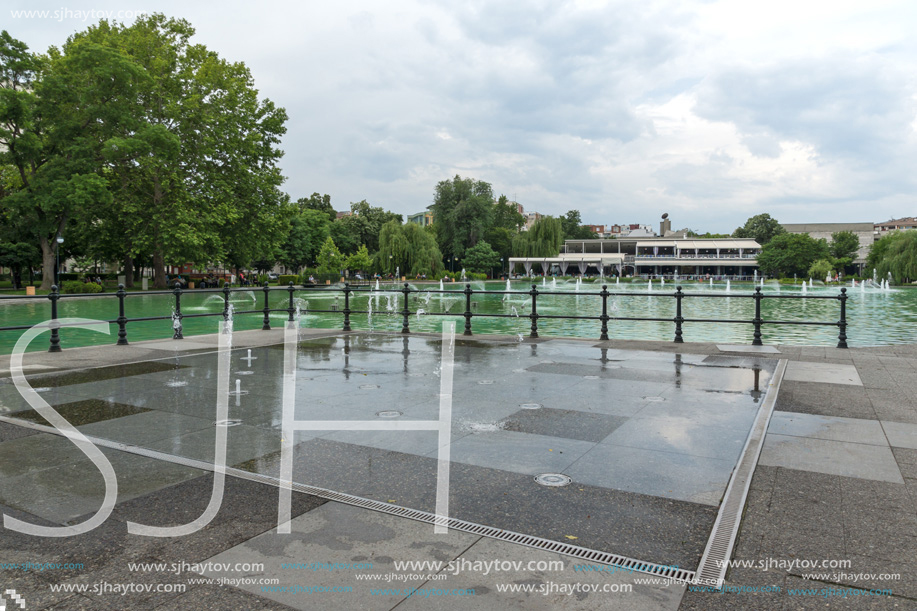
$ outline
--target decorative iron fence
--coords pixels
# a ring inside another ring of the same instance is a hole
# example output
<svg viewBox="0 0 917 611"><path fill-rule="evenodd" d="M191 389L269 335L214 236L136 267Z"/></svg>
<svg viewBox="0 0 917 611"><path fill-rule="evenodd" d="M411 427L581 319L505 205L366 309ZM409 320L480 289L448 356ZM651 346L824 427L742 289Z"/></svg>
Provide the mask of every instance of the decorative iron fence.
<svg viewBox="0 0 917 611"><path fill-rule="evenodd" d="M406 283L396 291L402 294L402 309L398 313L402 318L402 333L410 333L410 316L417 313L408 307L411 294L463 295L465 300L464 321L464 336L473 335L473 319L478 318L528 318L530 322L529 338L538 338L539 321L544 319L591 320L598 322L599 340L608 340L608 323L614 321L648 321L673 323L674 343L683 343L683 329L685 324L705 323L722 324L749 324L753 326L753 346L762 346L762 328L766 325L793 325L836 326L838 330L837 348L847 348L846 288L841 288L838 295L796 295L764 294L758 286L753 293L685 293L680 285L673 292L657 291L646 293L608 291L607 284L598 292L540 291L534 283L528 291L489 291L473 290L469 283L463 290L417 289ZM117 345L128 345L127 325L136 321L173 320L173 339L183 339L182 321L187 318L222 316L225 321L230 314L230 297L233 292L252 291L248 288L196 289L193 294L208 293L223 294L223 308L221 312L183 314L180 301L186 292L178 283L174 290L127 293L121 284L115 294L61 294L55 285L49 295L51 328L49 352L60 352L60 328L66 325L56 324L59 300L74 297L112 298L118 300L118 317L104 322L118 325ZM285 312L291 322L296 314L295 295L334 292L344 293L344 309L308 309L309 313L342 314L342 331L351 331L351 315L373 313L367 310L350 309L351 296L359 294L373 294L374 290L368 286L354 287L347 283L342 286L295 288L291 282L288 287L271 287L266 283L260 289L263 295L263 308L247 310L233 310L233 315L258 314L263 316L262 330L271 330L270 313ZM764 320L761 314L761 301L774 299L833 300L839 302L839 319L833 322L820 321ZM717 298L754 299L754 314L751 319L685 318L682 314L682 302L686 299L713 299ZM626 317L609 315L608 297L636 297L655 297L675 299L675 317ZM601 300L601 314L596 316L538 314L539 299L550 299L556 296L594 297ZM477 312L472 306L472 298L475 294L528 296L531 300L531 311L524 315ZM174 312L167 316L127 317L125 303L134 295L144 296L158 294L173 295ZM287 308L270 308L270 294L279 291L288 293ZM26 330L31 325L0 327L0 331ZM424 312L424 316L456 316L449 312ZM0 296L4 300L28 299L34 301L34 297Z"/></svg>

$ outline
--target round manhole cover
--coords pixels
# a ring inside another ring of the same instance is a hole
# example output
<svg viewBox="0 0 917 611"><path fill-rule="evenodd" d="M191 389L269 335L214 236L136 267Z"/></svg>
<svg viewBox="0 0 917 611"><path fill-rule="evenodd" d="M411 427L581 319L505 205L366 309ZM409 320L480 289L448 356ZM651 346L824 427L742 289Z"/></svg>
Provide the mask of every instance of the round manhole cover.
<svg viewBox="0 0 917 611"><path fill-rule="evenodd" d="M524 409L534 410L542 408L542 405L537 403L525 403L520 405L521 408Z"/></svg>
<svg viewBox="0 0 917 611"><path fill-rule="evenodd" d="M561 487L569 485L573 480L567 475L556 473L546 473L535 476L534 480L541 485L551 487Z"/></svg>
<svg viewBox="0 0 917 611"><path fill-rule="evenodd" d="M386 410L377 412L377 416L381 418L396 418L402 415L402 412L395 410Z"/></svg>
<svg viewBox="0 0 917 611"><path fill-rule="evenodd" d="M374 389L378 389L380 385L372 384L362 384L364 385L360 385L360 389L369 390Z"/></svg>
<svg viewBox="0 0 917 611"><path fill-rule="evenodd" d="M231 427L241 425L242 421L238 419L228 419L226 420L219 420L214 422L214 426L223 427Z"/></svg>

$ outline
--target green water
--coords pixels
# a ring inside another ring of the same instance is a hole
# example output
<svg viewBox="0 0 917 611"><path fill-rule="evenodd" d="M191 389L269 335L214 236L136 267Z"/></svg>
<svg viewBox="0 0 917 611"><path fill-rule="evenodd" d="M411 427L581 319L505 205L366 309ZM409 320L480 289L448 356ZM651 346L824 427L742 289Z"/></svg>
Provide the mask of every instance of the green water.
<svg viewBox="0 0 917 611"><path fill-rule="evenodd" d="M848 288L848 345L861 346L917 342L917 290L909 288L887 290ZM749 284L733 286L728 293L724 284L682 283L686 294L729 295L724 298L684 297L683 318L751 320L754 312L753 300L737 296L753 292ZM662 295L673 293L675 284L640 283L616 285L610 281L608 291L624 294L608 298L610 317L655 317L671 319L675 314L675 300ZM511 315L506 318L475 318L472 322L473 333L529 334L531 303L530 295L474 294L473 313ZM570 281L539 283L538 315L600 316L601 312L600 285L585 283L578 288ZM372 315L352 314L351 323L353 330L402 330L403 295L390 283L369 294L362 292L350 298L352 311L372 311ZM426 313L409 317L411 331L440 331L443 320L454 320L459 332L464 329L465 296L460 294L411 294L410 312L421 309ZM762 301L762 319L773 320L836 322L840 316L837 300L766 299ZM309 309L343 309L343 296L339 291L298 290L295 295L302 312L300 320L303 327L341 328L342 313L310 313ZM765 344L836 345L837 326L821 327L802 325L765 325L762 332ZM753 330L751 324L684 323L684 341L751 344ZM118 300L110 297L60 299L58 317L76 317L101 320L118 318ZM26 302L0 301L0 326L33 325L50 318L50 302L40 299ZM609 335L612 339L673 340L674 324L670 322L609 321ZM601 325L599 320L566 320L541 318L538 322L539 335L599 338ZM171 316L173 296L130 293L125 301L126 317ZM60 331L62 348L115 343L118 327L112 323L109 335L85 330L64 328ZM189 291L182 295L182 313L186 315L223 311L222 295ZM172 337L172 320L130 322L127 326L129 342ZM186 337L216 332L220 316L183 319L183 332ZM231 304L236 312L264 308L261 290L232 293ZM234 315L235 330L261 329L263 313ZM763 288L764 295L801 295L802 288L771 283ZM22 331L0 331L0 352L10 353ZM270 308L288 308L289 298L285 289L270 292ZM473 290L505 291L505 282L472 282ZM838 295L839 287L817 286L806 291L808 295ZM47 350L48 332L34 340L28 350ZM289 315L285 312L270 313L271 327L281 327ZM512 282L511 290L530 291L531 282ZM446 290L462 290L458 283L445 285ZM555 295L553 291L571 291L577 295ZM433 284L418 287L439 289Z"/></svg>

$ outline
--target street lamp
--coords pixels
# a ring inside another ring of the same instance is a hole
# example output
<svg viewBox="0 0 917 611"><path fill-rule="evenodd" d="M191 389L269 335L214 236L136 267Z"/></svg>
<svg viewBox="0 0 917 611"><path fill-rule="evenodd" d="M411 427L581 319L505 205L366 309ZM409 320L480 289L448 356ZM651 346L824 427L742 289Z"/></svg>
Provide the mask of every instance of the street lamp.
<svg viewBox="0 0 917 611"><path fill-rule="evenodd" d="M504 258L501 257L500 259L501 265L501 275L504 275Z"/></svg>
<svg viewBox="0 0 917 611"><path fill-rule="evenodd" d="M60 289L59 275L60 271L60 265L59 261L60 257L60 246L64 243L64 239L59 232L56 237L56 266L55 283L59 291Z"/></svg>
<svg viewBox="0 0 917 611"><path fill-rule="evenodd" d="M455 264L457 261L457 256L453 256L451 262L451 272L454 276L454 271Z"/></svg>

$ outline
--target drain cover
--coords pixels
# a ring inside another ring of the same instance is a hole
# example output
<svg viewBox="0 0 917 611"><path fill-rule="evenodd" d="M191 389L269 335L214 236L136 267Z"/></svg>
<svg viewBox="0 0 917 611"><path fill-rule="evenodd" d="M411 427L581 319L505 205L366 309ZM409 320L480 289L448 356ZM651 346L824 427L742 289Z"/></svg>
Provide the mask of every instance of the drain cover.
<svg viewBox="0 0 917 611"><path fill-rule="evenodd" d="M172 388L183 387L188 385L188 381L179 380L177 381L171 381L166 383L166 386Z"/></svg>
<svg viewBox="0 0 917 611"><path fill-rule="evenodd" d="M534 477L535 482L541 485L551 487L561 487L569 485L573 480L567 475L555 473L544 473Z"/></svg>
<svg viewBox="0 0 917 611"><path fill-rule="evenodd" d="M422 377L426 375L425 373L415 372L417 373L409 373L408 376L411 377Z"/></svg>
<svg viewBox="0 0 917 611"><path fill-rule="evenodd" d="M51 387L40 387L38 388L37 388L32 389L36 392L47 392L51 390Z"/></svg>
<svg viewBox="0 0 917 611"><path fill-rule="evenodd" d="M514 368L513 373L525 373L528 371L525 369L515 369Z"/></svg>
<svg viewBox="0 0 917 611"><path fill-rule="evenodd" d="M586 375L585 374L584 379L595 380L600 379L600 376L594 375Z"/></svg>
<svg viewBox="0 0 917 611"><path fill-rule="evenodd" d="M643 399L647 401L654 402L662 402L666 400L664 397L656 396L644 396Z"/></svg>
<svg viewBox="0 0 917 611"><path fill-rule="evenodd" d="M385 410L376 413L377 416L381 418L395 418L403 415L402 412L395 410Z"/></svg>
<svg viewBox="0 0 917 611"><path fill-rule="evenodd" d="M525 404L520 404L521 409L526 409L533 410L542 408L542 405L537 403L523 403Z"/></svg>
<svg viewBox="0 0 917 611"><path fill-rule="evenodd" d="M494 381L492 380L479 380L478 383L480 385L490 385L494 383Z"/></svg>
<svg viewBox="0 0 917 611"><path fill-rule="evenodd" d="M228 419L226 420L220 420L214 422L214 426L225 427L229 427L241 425L242 421L238 419Z"/></svg>
<svg viewBox="0 0 917 611"><path fill-rule="evenodd" d="M380 385L370 384L362 384L364 385L360 385L360 389L368 390L373 389L378 389Z"/></svg>
<svg viewBox="0 0 917 611"><path fill-rule="evenodd" d="M235 375L250 375L254 374L254 371L250 370L242 370L244 371L239 371L235 372Z"/></svg>

